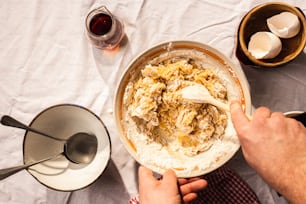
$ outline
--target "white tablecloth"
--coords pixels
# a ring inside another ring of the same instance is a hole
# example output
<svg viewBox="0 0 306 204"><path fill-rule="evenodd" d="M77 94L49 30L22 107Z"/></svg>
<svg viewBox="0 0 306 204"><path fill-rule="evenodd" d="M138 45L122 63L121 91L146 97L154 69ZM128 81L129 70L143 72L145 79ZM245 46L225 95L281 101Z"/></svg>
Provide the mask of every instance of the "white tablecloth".
<svg viewBox="0 0 306 204"><path fill-rule="evenodd" d="M119 0L115 1L97 0L1 0L0 5L0 82L0 115L9 114L26 123L30 122L37 113L50 106L62 103L72 103L87 107L102 118L110 133L112 148L111 162L102 176L92 185L76 192L59 192L46 188L25 171L20 172L0 182L0 203L13 204L74 203L78 204L91 203L103 203L112 204L127 203L130 196L137 193L136 164L121 144L112 113L114 90L120 76L128 63L144 50L161 42L175 40L194 40L213 46L240 64L235 55L236 34L239 23L244 14L256 5L268 1L262 0L147 0ZM242 66L250 83L253 106L265 105L276 111L305 110L306 104L305 95L306 57L305 50L297 59L285 66L274 69L258 69L247 66ZM104 4L116 15L124 21L128 42L115 53L103 52L92 47L84 34L85 17L91 8ZM24 130L0 126L0 168L22 164L23 160L22 150ZM250 184L263 204L286 203L284 199L277 196L275 192L269 188L245 162L239 151L229 164ZM306 1L296 0L282 1L298 6L306 14Z"/></svg>

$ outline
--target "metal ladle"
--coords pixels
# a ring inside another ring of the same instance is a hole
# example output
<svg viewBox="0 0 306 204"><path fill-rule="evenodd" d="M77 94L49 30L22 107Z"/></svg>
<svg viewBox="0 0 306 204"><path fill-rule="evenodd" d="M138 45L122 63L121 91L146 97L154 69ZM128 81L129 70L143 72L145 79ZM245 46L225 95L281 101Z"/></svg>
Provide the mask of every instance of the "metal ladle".
<svg viewBox="0 0 306 204"><path fill-rule="evenodd" d="M0 180L1 180L24 169L43 162L54 159L60 155L64 155L67 159L74 163L81 164L87 164L91 162L94 158L96 154L97 150L98 142L96 136L87 133L81 132L75 134L71 136L66 140L54 137L41 132L25 125L9 116L3 116L1 119L1 124L8 126L20 128L24 129L46 136L59 141L64 141L64 151L59 154L37 161L31 163L18 166L4 169L0 170Z"/></svg>

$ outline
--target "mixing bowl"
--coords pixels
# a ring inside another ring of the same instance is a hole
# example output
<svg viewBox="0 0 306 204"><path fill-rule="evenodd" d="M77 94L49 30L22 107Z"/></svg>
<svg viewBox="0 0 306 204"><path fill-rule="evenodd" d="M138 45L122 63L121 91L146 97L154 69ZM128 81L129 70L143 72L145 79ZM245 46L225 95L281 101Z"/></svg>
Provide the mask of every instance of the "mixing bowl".
<svg viewBox="0 0 306 204"><path fill-rule="evenodd" d="M147 64L156 65L163 61L174 59L187 58L193 60L199 60L204 66L209 67L219 74L224 76L223 81L227 86L235 95L232 99L240 100L244 106L246 112L250 113L251 109L251 102L248 83L246 78L241 68L233 63L230 59L217 50L208 45L192 41L172 41L159 44L145 51L134 59L125 70L117 87L114 104L114 113L115 121L120 133L120 138L128 152L131 154L136 161L158 173L162 174L165 170L170 168L174 170L179 177L191 177L201 175L209 172L217 168L222 165L232 157L239 148L239 142L231 123L228 128L230 133L219 140L207 151L194 156L187 156L177 152L168 151L166 147L161 147L160 145L148 142L140 145L137 141L140 141L145 137L136 129L131 128L130 124L127 120L126 109L128 108L124 105L125 97L125 93L129 84L137 79L141 75L141 71Z"/></svg>

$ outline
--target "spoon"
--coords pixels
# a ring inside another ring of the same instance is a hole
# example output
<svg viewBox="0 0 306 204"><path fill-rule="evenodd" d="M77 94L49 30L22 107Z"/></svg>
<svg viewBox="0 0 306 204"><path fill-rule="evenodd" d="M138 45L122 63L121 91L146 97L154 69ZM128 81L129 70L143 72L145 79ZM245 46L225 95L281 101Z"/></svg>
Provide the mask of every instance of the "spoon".
<svg viewBox="0 0 306 204"><path fill-rule="evenodd" d="M33 132L50 138L53 139L60 141L67 141L64 139L58 138L47 134L43 132L37 130L24 124L19 121L18 121L10 116L6 115L3 115L1 119L1 124L6 125L4 126L9 126L19 128Z"/></svg>
<svg viewBox="0 0 306 204"><path fill-rule="evenodd" d="M199 84L195 84L195 85L188 86L184 88L181 90L182 96L183 98L193 102L196 103L206 103L211 104L228 112L230 111L230 109L229 104L224 103L216 99L212 96L204 85ZM252 116L247 113L245 113L248 119L251 120L252 120Z"/></svg>
<svg viewBox="0 0 306 204"><path fill-rule="evenodd" d="M229 111L230 110L229 105L220 101L216 99L212 96L204 85L199 84L195 84L195 85L188 86L184 88L181 90L182 96L183 98L193 102L196 103L206 103L211 104L227 111Z"/></svg>
<svg viewBox="0 0 306 204"><path fill-rule="evenodd" d="M64 149L62 153L37 161L31 163L18 166L9 168L3 169L0 170L0 180L1 180L22 170L32 166L46 161L51 160L61 155L65 155L67 159L74 163L81 164L87 164L91 162L94 158L96 154L97 150L97 138L93 135L88 134L86 133L80 132L73 135L67 140L66 141L64 145Z"/></svg>
<svg viewBox="0 0 306 204"><path fill-rule="evenodd" d="M37 164L50 160L51 160L57 157L62 154L58 154L58 155L53 156L37 161L22 165L14 167L7 168L3 169L0 170L0 180L2 180L20 171L24 169L26 169Z"/></svg>
<svg viewBox="0 0 306 204"><path fill-rule="evenodd" d="M1 119L1 124L8 126L20 128L48 137L52 139L60 141L65 142L64 147L64 155L71 161L75 163L89 163L94 157L96 153L97 149L97 140L96 136L83 132L79 132L71 136L67 139L63 139L52 136L45 133L37 130L26 125L7 115L4 115Z"/></svg>

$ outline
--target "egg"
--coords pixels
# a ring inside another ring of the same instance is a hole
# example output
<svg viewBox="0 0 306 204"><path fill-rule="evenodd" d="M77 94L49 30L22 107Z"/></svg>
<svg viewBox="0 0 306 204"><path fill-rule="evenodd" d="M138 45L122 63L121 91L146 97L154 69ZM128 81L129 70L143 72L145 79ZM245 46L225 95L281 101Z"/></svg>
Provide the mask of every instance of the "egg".
<svg viewBox="0 0 306 204"><path fill-rule="evenodd" d="M300 29L300 23L298 17L294 14L290 12L282 12L282 13L275 15L267 19L267 24L271 32L272 32L276 35L282 38L290 38L295 36L299 33Z"/></svg>
<svg viewBox="0 0 306 204"><path fill-rule="evenodd" d="M275 57L281 52L282 46L281 40L275 35L270 32L262 31L256 33L251 36L248 46L248 50L254 58L259 59L270 59Z"/></svg>

